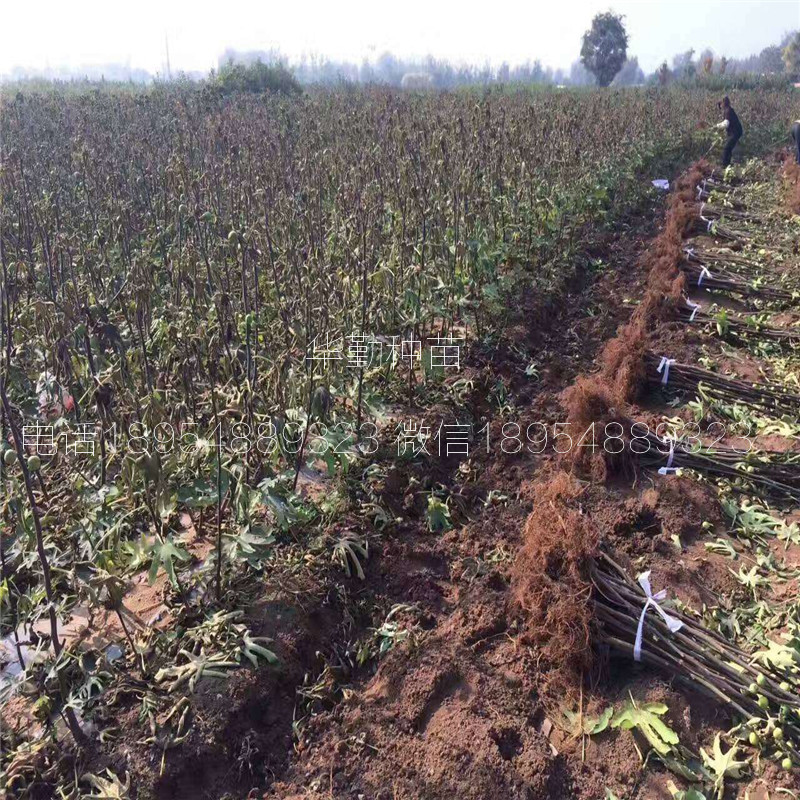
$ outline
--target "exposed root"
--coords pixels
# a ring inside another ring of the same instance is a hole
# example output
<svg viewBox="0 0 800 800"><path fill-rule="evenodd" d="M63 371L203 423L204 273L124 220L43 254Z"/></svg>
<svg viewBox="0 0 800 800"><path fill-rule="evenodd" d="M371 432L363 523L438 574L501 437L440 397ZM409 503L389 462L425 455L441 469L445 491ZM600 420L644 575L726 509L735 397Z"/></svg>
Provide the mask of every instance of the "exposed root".
<svg viewBox="0 0 800 800"><path fill-rule="evenodd" d="M574 693L592 665L592 637L594 613L591 577L599 536L590 518L579 509L578 502L583 490L577 479L563 470L535 486L535 504L525 526L525 543L517 557L513 573L513 598L524 617L525 636L538 654L542 696L555 698ZM590 473L595 481L605 481L607 470L618 471L630 457L630 448L623 447L619 456L605 448L610 423L620 422L620 433L629 436L630 421L624 415L625 404L635 399L647 384L646 361L649 328L670 315L677 318L685 281L678 267L683 257L682 242L699 214L695 196L696 183L710 173L709 165L697 164L678 180L670 203L665 228L647 251L639 267L650 271L646 298L631 320L606 347L601 356L600 374L581 377L563 393L562 400L572 431L583 432L594 426L593 447L573 447L564 458L564 468Z"/></svg>
<svg viewBox="0 0 800 800"><path fill-rule="evenodd" d="M618 336L608 342L600 356L602 382L612 389L614 402L618 404L633 402L639 397L647 385L647 376L644 360L647 344L646 324L643 313L639 319L635 319L621 329ZM662 304L656 310L666 308ZM655 302L654 294L650 298Z"/></svg>
<svg viewBox="0 0 800 800"><path fill-rule="evenodd" d="M660 323L681 318L681 310L685 308L686 278L680 267L685 257L683 246L684 237L690 235L699 216L699 205L696 201L696 186L712 172L707 162L698 162L676 181L674 192L670 199L664 229L655 239L643 256L640 267L648 271L648 280L643 300L634 313L630 322L606 346L600 357L601 378L612 405L622 405L636 400L647 385L646 374L643 360L649 333Z"/></svg>
<svg viewBox="0 0 800 800"><path fill-rule="evenodd" d="M549 480L536 485L534 509L527 520L525 528L525 543L517 556L513 573L513 599L524 614L525 637L538 653L543 694L555 698L565 693L572 694L592 664L592 636L591 569L597 545L597 534L589 519L576 507L583 490L575 478L562 471Z"/></svg>

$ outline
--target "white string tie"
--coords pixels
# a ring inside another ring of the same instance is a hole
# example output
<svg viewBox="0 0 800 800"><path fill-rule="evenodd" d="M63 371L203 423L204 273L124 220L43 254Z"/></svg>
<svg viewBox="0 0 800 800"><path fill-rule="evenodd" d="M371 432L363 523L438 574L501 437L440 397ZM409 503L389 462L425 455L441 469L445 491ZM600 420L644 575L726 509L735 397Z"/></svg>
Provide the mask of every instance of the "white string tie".
<svg viewBox="0 0 800 800"><path fill-rule="evenodd" d="M705 222L706 222L707 226L707 231L710 232L712 228L713 221L709 219L704 216L703 212L707 203L703 202L700 209L700 219Z"/></svg>
<svg viewBox="0 0 800 800"><path fill-rule="evenodd" d="M666 466L658 469L658 474L664 476L677 471L678 467L674 467L672 466L674 455L674 439L669 439L670 447Z"/></svg>
<svg viewBox="0 0 800 800"><path fill-rule="evenodd" d="M698 279L698 284L697 282L698 287L702 286L702 283L705 278L713 279L713 276L704 264L701 269L700 275Z"/></svg>
<svg viewBox="0 0 800 800"><path fill-rule="evenodd" d="M649 579L650 570L638 575L638 581L647 596L647 600L641 613L638 625L634 648L634 660L641 661L644 619L649 607L654 607L661 616L671 633L675 633L683 627L683 622L666 613L658 602L666 599L666 588L653 595Z"/></svg>
<svg viewBox="0 0 800 800"><path fill-rule="evenodd" d="M676 363L676 359L668 359L666 356L662 357L659 365L656 371L661 374L663 370L661 382L662 385L667 385L669 377L669 371L671 366Z"/></svg>

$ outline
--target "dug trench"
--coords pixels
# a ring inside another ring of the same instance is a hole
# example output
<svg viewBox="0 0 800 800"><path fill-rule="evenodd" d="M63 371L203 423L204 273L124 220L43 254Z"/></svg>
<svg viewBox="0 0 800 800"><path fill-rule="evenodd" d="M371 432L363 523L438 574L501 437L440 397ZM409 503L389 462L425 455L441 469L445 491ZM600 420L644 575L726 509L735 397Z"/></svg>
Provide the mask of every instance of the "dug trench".
<svg viewBox="0 0 800 800"><path fill-rule="evenodd" d="M412 627L413 635L391 649L378 665L349 674L340 700L310 717L286 771L267 792L266 797L447 797L596 797L606 768L599 760L593 769L569 758L570 743L557 741L542 700L537 652L526 641L512 587L516 556L525 541L525 523L536 499L532 481L551 459L526 452L504 454L495 449L478 452L433 479L447 481L451 497L463 498L464 520L443 534L431 534L422 521L407 520L382 539L378 554L370 560L364 589L373 607L415 606L394 621ZM470 365L488 389L503 380L512 401L522 409L520 424L557 422L562 414L559 394L576 374L590 367L601 346L630 315L630 299L641 294L646 276L635 266L656 230L662 204L653 200L650 208L627 219L608 240L594 243L582 277L546 308L537 308L536 298L526 298L526 322L512 334L538 354L539 381L529 381L512 349L498 353L473 352ZM430 463L403 469L393 466L382 497L396 513L407 513L414 488L430 474ZM620 742L612 762L621 776L630 774L630 759L637 759L633 743ZM657 513L671 519L679 502L664 499ZM479 417L491 412L482 404L473 413ZM496 417L491 427L499 431L505 420Z"/></svg>
<svg viewBox="0 0 800 800"><path fill-rule="evenodd" d="M225 683L202 681L192 698L191 723L185 733L164 715L142 720L143 686L133 678L115 689L104 712L118 736L109 737L82 768L130 773L138 798L339 797L564 797L591 796L608 765L572 762L569 743L558 743L541 699L537 653L526 643L511 585L516 555L525 541L525 523L536 499L531 480L553 459L527 451L503 453L498 444L505 422L553 424L563 416L559 394L579 372L589 369L601 346L628 317L646 277L636 265L664 214L664 198L651 191L611 229L587 231L578 263L545 298L526 291L513 322L497 347L472 347L459 377L468 377L472 387L459 400L419 411L488 422L493 440L490 450L476 445L468 457L399 460L391 436L384 441L372 477L357 482L354 492L376 498L396 519L382 531L369 531L369 557L363 560L364 578L344 577L340 568L308 569L303 561L308 542L297 542L257 587L242 587L253 599L244 619L254 636L270 637L277 666L236 672ZM452 530L431 534L425 518L425 500L433 486L445 488L452 501ZM636 752L632 744L621 742L612 761L623 776ZM363 518L332 521L323 537L363 525ZM521 352L535 353L538 375L526 374Z"/></svg>
<svg viewBox="0 0 800 800"><path fill-rule="evenodd" d="M610 786L636 787L639 757L632 738L617 736L609 746L591 748L581 759L578 743L553 724L553 700L564 687L553 682L557 663L578 665L587 643L571 636L559 639L562 652L548 652L547 642L530 635L531 630L551 631L560 624L556 613L535 620L521 599L527 543L536 532L535 518L542 513L543 482L561 458L554 454L535 456L523 450L520 454L479 453L460 466L465 480L454 482L450 490L479 497L488 508L444 534L432 535L420 524L405 524L386 539L368 577L373 599L384 597L386 605L413 602L420 607L423 631L386 655L376 670L354 676L342 701L310 718L287 772L264 797L443 797L597 798ZM592 262L605 268L587 275L544 314L526 315L534 324L516 332L541 353L539 382L525 381L512 357L483 360L477 352L473 362L491 375L490 386L500 375L526 408L519 422L552 424L566 420L561 393L580 372L592 369L595 358L620 325L627 322L648 277L641 263L663 211L656 207L625 225L607 245L594 248ZM706 499L690 490L671 487L637 498L627 484L616 490L597 484L588 493L623 548L649 550L653 541L679 533L689 542L698 531L684 511L688 501L702 506ZM690 717L693 700L672 690L664 677L645 676L625 665L621 672L594 676L601 683L594 704L603 696L622 697L632 688L638 697L669 700L674 713ZM703 717L695 712L694 729L703 727ZM554 593L554 605L571 600Z"/></svg>

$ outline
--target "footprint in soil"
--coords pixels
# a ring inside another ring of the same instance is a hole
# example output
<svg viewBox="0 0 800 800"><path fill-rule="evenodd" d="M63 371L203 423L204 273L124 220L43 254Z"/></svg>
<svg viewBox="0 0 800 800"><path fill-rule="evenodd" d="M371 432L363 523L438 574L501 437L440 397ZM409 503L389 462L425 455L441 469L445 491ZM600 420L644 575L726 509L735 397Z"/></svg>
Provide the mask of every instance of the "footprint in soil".
<svg viewBox="0 0 800 800"><path fill-rule="evenodd" d="M504 760L509 761L518 755L522 750L522 743L521 738L518 732L512 728L508 727L504 727L499 729L494 729L490 731L490 736L497 746L501 756Z"/></svg>
<svg viewBox="0 0 800 800"><path fill-rule="evenodd" d="M472 689L455 668L450 668L436 677L432 691L425 702L417 718L415 725L417 732L424 733L435 714L450 697L457 696L464 698L469 697Z"/></svg>

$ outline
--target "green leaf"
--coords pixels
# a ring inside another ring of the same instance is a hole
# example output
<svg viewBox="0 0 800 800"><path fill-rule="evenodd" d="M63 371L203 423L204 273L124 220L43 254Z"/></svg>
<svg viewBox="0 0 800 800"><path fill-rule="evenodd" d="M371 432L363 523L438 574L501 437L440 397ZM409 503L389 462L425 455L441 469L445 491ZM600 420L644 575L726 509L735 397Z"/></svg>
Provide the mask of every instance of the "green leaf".
<svg viewBox="0 0 800 800"><path fill-rule="evenodd" d="M432 495L428 501L428 506L426 514L429 530L432 532L439 532L448 530L452 528L449 509L446 503Z"/></svg>
<svg viewBox="0 0 800 800"><path fill-rule="evenodd" d="M177 495L177 501L188 508L193 509L199 509L216 505L217 501L217 491L216 480L209 480L197 479L191 485L179 487ZM224 497L229 485L230 478L227 472L222 472L221 492Z"/></svg>
<svg viewBox="0 0 800 800"><path fill-rule="evenodd" d="M678 744L678 735L659 718L669 710L666 705L659 703L648 703L638 704L631 698L626 705L612 720L610 724L613 729L620 728L627 730L637 728L655 750L662 755L667 755L672 752L673 746Z"/></svg>
<svg viewBox="0 0 800 800"><path fill-rule="evenodd" d="M157 493L156 500L156 509L162 522L166 523L177 508L177 494L172 493L166 485Z"/></svg>
<svg viewBox="0 0 800 800"><path fill-rule="evenodd" d="M174 543L170 538L162 542L155 542L150 549L152 560L148 576L148 580L151 585L155 582L159 568L163 567L173 587L177 589L178 585L174 561L185 562L191 559L190 554L182 547Z"/></svg>
<svg viewBox="0 0 800 800"><path fill-rule="evenodd" d="M726 753L722 753L719 732L715 737L712 750L714 756L710 756L702 747L700 751L703 761L714 777L714 786L716 790L718 800L722 800L724 792L724 781L726 777L734 778L740 778L748 765L747 761L735 761L737 749L734 744Z"/></svg>
<svg viewBox="0 0 800 800"><path fill-rule="evenodd" d="M705 794L695 789L691 788L687 790L678 790L673 781L669 780L667 784L667 787L673 800L706 800Z"/></svg>
<svg viewBox="0 0 800 800"><path fill-rule="evenodd" d="M277 521L280 527L285 530L289 528L289 523L293 516L291 507L283 498L276 494L269 492L264 495L264 502L272 508L276 516Z"/></svg>
<svg viewBox="0 0 800 800"><path fill-rule="evenodd" d="M257 566L260 562L268 556L275 542L274 536L263 526L256 524L244 524L239 530L238 535L233 539L236 557L244 559L253 566Z"/></svg>
<svg viewBox="0 0 800 800"><path fill-rule="evenodd" d="M754 565L750 570L746 570L741 566L738 573L730 571L742 584L750 589L755 597L757 588L768 583L767 580L758 574L758 566Z"/></svg>
<svg viewBox="0 0 800 800"><path fill-rule="evenodd" d="M91 786L93 793L89 794L80 793L83 800L128 800L130 789L130 774L127 775L124 783L110 769L106 769L104 776L90 773L85 774L81 777L81 781Z"/></svg>
<svg viewBox="0 0 800 800"><path fill-rule="evenodd" d="M705 548L709 551L721 555L726 556L734 560L736 559L738 555L735 549L729 540L717 537L715 541L704 543Z"/></svg>
<svg viewBox="0 0 800 800"><path fill-rule="evenodd" d="M592 736L600 733L607 729L613 715L613 707L609 706L598 716L581 715L580 713L572 711L568 709L563 709L563 713L569 723L567 727L573 738L577 738L582 735Z"/></svg>
<svg viewBox="0 0 800 800"><path fill-rule="evenodd" d="M674 774L690 782L698 782L703 780L707 775L697 761L690 753L679 746L674 756L658 756L665 766ZM690 758L691 764L686 760L687 755ZM697 764L696 769L694 764Z"/></svg>
<svg viewBox="0 0 800 800"><path fill-rule="evenodd" d="M771 640L767 640L768 649L759 651L754 654L753 659L760 662L781 672L786 672L792 670L797 664L799 655L797 649Z"/></svg>

